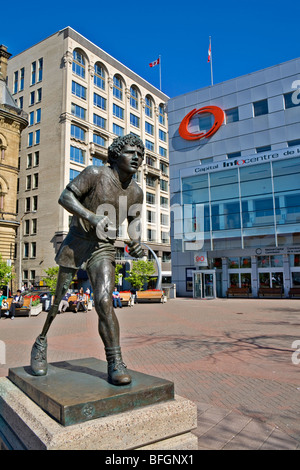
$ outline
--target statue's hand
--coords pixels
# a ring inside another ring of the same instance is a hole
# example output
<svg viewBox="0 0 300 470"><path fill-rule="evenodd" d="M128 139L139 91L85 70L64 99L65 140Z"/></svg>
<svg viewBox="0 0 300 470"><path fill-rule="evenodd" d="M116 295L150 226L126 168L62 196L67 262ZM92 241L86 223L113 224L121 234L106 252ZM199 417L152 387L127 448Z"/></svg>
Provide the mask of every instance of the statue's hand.
<svg viewBox="0 0 300 470"><path fill-rule="evenodd" d="M97 237L101 240L115 240L116 238L117 231L116 227L114 227L111 221L108 216L98 215L95 214L94 221L93 225L96 227L96 231Z"/></svg>
<svg viewBox="0 0 300 470"><path fill-rule="evenodd" d="M128 243L129 252L130 256L134 257L135 258L140 258L144 255L144 251L140 243L132 241Z"/></svg>

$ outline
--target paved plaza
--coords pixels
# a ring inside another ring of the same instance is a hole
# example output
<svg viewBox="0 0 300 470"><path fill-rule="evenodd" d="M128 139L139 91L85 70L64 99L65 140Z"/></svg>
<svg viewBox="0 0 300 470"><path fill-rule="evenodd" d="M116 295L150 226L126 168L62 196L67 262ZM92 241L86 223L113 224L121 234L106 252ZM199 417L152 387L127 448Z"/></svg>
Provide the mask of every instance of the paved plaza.
<svg viewBox="0 0 300 470"><path fill-rule="evenodd" d="M295 450L300 448L300 299L224 299L202 300L179 298L170 300L164 304L141 304L116 310L121 326L123 356L128 368L174 381L176 394L188 398L198 405L198 427L194 432L199 438L199 450L231 450L246 449ZM51 327L48 337L49 350L48 361L53 362L93 356L105 360L103 346L98 335L97 316L94 309L88 312L68 313L58 315ZM13 320L0 318L0 336L2 351L0 358L0 376L7 376L8 368L29 364L30 350L35 337L40 333L47 314L43 311L39 316L30 318L20 317ZM3 355L3 345L5 345L5 362Z"/></svg>

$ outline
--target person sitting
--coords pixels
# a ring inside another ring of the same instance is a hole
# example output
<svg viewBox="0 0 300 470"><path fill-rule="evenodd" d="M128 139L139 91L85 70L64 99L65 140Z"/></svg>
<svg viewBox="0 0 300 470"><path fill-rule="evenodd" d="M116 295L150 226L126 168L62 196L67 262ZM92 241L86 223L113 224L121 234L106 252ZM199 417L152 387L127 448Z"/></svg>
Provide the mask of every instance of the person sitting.
<svg viewBox="0 0 300 470"><path fill-rule="evenodd" d="M20 308L23 306L24 300L22 295L21 294L21 290L17 290L17 294L13 297L9 311L10 312L5 314L12 319L14 319L15 315L15 312L16 308Z"/></svg>
<svg viewBox="0 0 300 470"><path fill-rule="evenodd" d="M117 290L117 288L115 288L113 294L112 293L113 299L113 304L114 308L117 308L118 305L121 309L122 308L121 297L120 299L120 294Z"/></svg>
<svg viewBox="0 0 300 470"><path fill-rule="evenodd" d="M69 297L72 295L69 293L67 293L62 299L59 305L59 313L66 312L66 311L69 306L69 301L68 303Z"/></svg>
<svg viewBox="0 0 300 470"><path fill-rule="evenodd" d="M80 290L77 296L77 303L75 309L75 311L76 313L81 310L82 307L83 311L87 312L87 300L86 295L84 292L83 288L80 288Z"/></svg>

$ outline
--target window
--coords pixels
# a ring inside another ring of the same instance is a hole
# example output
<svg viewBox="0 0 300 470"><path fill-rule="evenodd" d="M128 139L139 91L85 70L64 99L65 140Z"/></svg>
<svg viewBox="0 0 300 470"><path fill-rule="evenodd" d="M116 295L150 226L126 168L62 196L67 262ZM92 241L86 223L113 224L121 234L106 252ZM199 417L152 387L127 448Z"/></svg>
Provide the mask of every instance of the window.
<svg viewBox="0 0 300 470"><path fill-rule="evenodd" d="M14 93L17 93L18 91L18 71L14 72L14 88L13 86Z"/></svg>
<svg viewBox="0 0 300 470"><path fill-rule="evenodd" d="M101 109L106 110L106 99L96 93L94 93L94 106L95 106Z"/></svg>
<svg viewBox="0 0 300 470"><path fill-rule="evenodd" d="M39 188L38 187L38 173L35 173L33 176L33 189Z"/></svg>
<svg viewBox="0 0 300 470"><path fill-rule="evenodd" d="M159 139L164 142L168 141L167 140L167 136L166 132L165 132L160 129L159 130Z"/></svg>
<svg viewBox="0 0 300 470"><path fill-rule="evenodd" d="M119 106L115 104L113 104L113 115L123 120L124 118L124 109Z"/></svg>
<svg viewBox="0 0 300 470"><path fill-rule="evenodd" d="M96 114L94 114L93 117L93 121L94 125L103 129L106 129L106 119Z"/></svg>
<svg viewBox="0 0 300 470"><path fill-rule="evenodd" d="M70 148L70 160L77 163L84 164L85 162L85 151L77 147L75 147L71 145Z"/></svg>
<svg viewBox="0 0 300 470"><path fill-rule="evenodd" d="M33 105L35 102L35 91L32 91L30 94L29 105Z"/></svg>
<svg viewBox="0 0 300 470"><path fill-rule="evenodd" d="M155 178L151 176L147 175L146 178L146 185L153 188L156 186L156 178Z"/></svg>
<svg viewBox="0 0 300 470"><path fill-rule="evenodd" d="M32 242L31 245L31 258L36 258L36 242Z"/></svg>
<svg viewBox="0 0 300 470"><path fill-rule="evenodd" d="M135 127L139 128L140 126L140 121L139 117L131 113L130 114L130 124Z"/></svg>
<svg viewBox="0 0 300 470"><path fill-rule="evenodd" d="M22 95L20 98L19 96L19 108L22 109L23 109L23 104L24 100Z"/></svg>
<svg viewBox="0 0 300 470"><path fill-rule="evenodd" d="M152 101L150 97L146 96L145 99L145 112L146 116L150 117L151 119L153 116L153 112L152 107L153 109Z"/></svg>
<svg viewBox="0 0 300 470"><path fill-rule="evenodd" d="M81 173L80 172L76 170L72 169L70 169L70 176L69 174L70 178L70 182L71 181L77 176Z"/></svg>
<svg viewBox="0 0 300 470"><path fill-rule="evenodd" d="M151 211L147 210L147 222L150 223L155 223L156 215L157 214L153 211Z"/></svg>
<svg viewBox="0 0 300 470"><path fill-rule="evenodd" d="M86 109L85 109L78 105L74 103L71 103L71 114L74 116L84 120L86 119Z"/></svg>
<svg viewBox="0 0 300 470"><path fill-rule="evenodd" d="M168 189L168 181L163 179L161 179L160 182L160 186L161 190L166 191L167 193Z"/></svg>
<svg viewBox="0 0 300 470"><path fill-rule="evenodd" d="M72 71L77 75L84 79L85 77L85 60L83 54L79 51L75 49L73 52L73 58L72 67Z"/></svg>
<svg viewBox="0 0 300 470"><path fill-rule="evenodd" d="M168 214L161 213L161 224L164 225L168 225L169 221L169 217Z"/></svg>
<svg viewBox="0 0 300 470"><path fill-rule="evenodd" d="M72 124L71 125L71 137L77 139L82 140L80 141L85 141L85 130L80 127L76 125Z"/></svg>
<svg viewBox="0 0 300 470"><path fill-rule="evenodd" d="M30 220L28 219L24 221L25 225L24 226L24 235L29 235L30 231Z"/></svg>
<svg viewBox="0 0 300 470"><path fill-rule="evenodd" d="M113 124L113 133L119 136L123 136L124 134L124 128L114 123Z"/></svg>
<svg viewBox="0 0 300 470"><path fill-rule="evenodd" d="M33 62L31 65L31 85L34 85L36 82L36 62Z"/></svg>
<svg viewBox="0 0 300 470"><path fill-rule="evenodd" d="M102 159L95 157L93 157L92 162L93 165L96 166L104 166L104 163Z"/></svg>
<svg viewBox="0 0 300 470"><path fill-rule="evenodd" d="M40 130L36 130L35 133L35 145L41 144L40 143Z"/></svg>
<svg viewBox="0 0 300 470"><path fill-rule="evenodd" d="M123 87L122 82L120 78L116 76L114 76L113 81L113 96L120 100L123 100Z"/></svg>
<svg viewBox="0 0 300 470"><path fill-rule="evenodd" d="M35 167L39 165L39 151L38 151L34 153L34 160L33 164Z"/></svg>
<svg viewBox="0 0 300 470"><path fill-rule="evenodd" d="M19 91L23 91L24 87L25 70L24 68L21 68L20 73L20 86Z"/></svg>
<svg viewBox="0 0 300 470"><path fill-rule="evenodd" d="M225 110L226 122L227 124L233 122L239 121L239 112L238 107L234 107L236 108L230 108L232 109Z"/></svg>
<svg viewBox="0 0 300 470"><path fill-rule="evenodd" d="M137 90L133 85L130 89L130 106L135 109L137 110L138 108L138 92Z"/></svg>
<svg viewBox="0 0 300 470"><path fill-rule="evenodd" d="M271 146L269 145L265 146L264 146L256 148L256 152L259 153L267 152L271 150Z"/></svg>
<svg viewBox="0 0 300 470"><path fill-rule="evenodd" d="M73 94L78 97L83 99L86 100L86 88L74 81L72 81L72 94Z"/></svg>
<svg viewBox="0 0 300 470"><path fill-rule="evenodd" d="M154 152L154 143L148 140L145 140L145 148L149 150Z"/></svg>
<svg viewBox="0 0 300 470"><path fill-rule="evenodd" d="M32 229L31 233L34 235L35 234L37 234L37 219L35 218L33 219L32 220Z"/></svg>
<svg viewBox="0 0 300 470"><path fill-rule="evenodd" d="M26 180L26 190L30 190L31 188L31 175L27 175Z"/></svg>
<svg viewBox="0 0 300 470"><path fill-rule="evenodd" d="M27 157L27 168L31 168L32 166L32 154L28 154Z"/></svg>
<svg viewBox="0 0 300 470"><path fill-rule="evenodd" d="M298 106L300 105L299 100L297 96L297 91L295 96L295 91L293 91L283 95L284 97L284 101L285 109L287 109ZM299 94L299 89L298 92Z"/></svg>
<svg viewBox="0 0 300 470"><path fill-rule="evenodd" d="M24 242L24 247L23 256L24 258L28 258L29 256L29 244L27 241L25 244ZM27 274L28 276L28 272L27 270Z"/></svg>
<svg viewBox="0 0 300 470"><path fill-rule="evenodd" d="M40 123L41 119L41 108L40 108L36 110L36 123Z"/></svg>
<svg viewBox="0 0 300 470"><path fill-rule="evenodd" d="M160 204L162 208L168 209L169 203L168 198L167 198L163 196L161 196L160 199Z"/></svg>
<svg viewBox="0 0 300 470"><path fill-rule="evenodd" d="M289 148L290 147L295 146L299 146L300 144L300 139L296 139L297 140L288 141L287 143Z"/></svg>
<svg viewBox="0 0 300 470"><path fill-rule="evenodd" d="M155 166L155 162L156 160L148 155L146 155L146 164L154 168Z"/></svg>
<svg viewBox="0 0 300 470"><path fill-rule="evenodd" d="M34 111L33 111L29 113L29 126L32 126L34 123Z"/></svg>
<svg viewBox="0 0 300 470"><path fill-rule="evenodd" d="M43 58L40 58L38 61L38 82L42 81L43 75Z"/></svg>
<svg viewBox="0 0 300 470"><path fill-rule="evenodd" d="M170 243L170 237L168 232L161 231L161 239L162 243Z"/></svg>
<svg viewBox="0 0 300 470"><path fill-rule="evenodd" d="M154 205L155 203L155 194L147 192L146 193L146 203L149 204Z"/></svg>
<svg viewBox="0 0 300 470"><path fill-rule="evenodd" d="M154 127L153 125L146 121L145 122L145 132L151 135L154 135Z"/></svg>
<svg viewBox="0 0 300 470"><path fill-rule="evenodd" d="M164 148L160 146L159 147L159 152L160 156L167 157L167 150Z"/></svg>
<svg viewBox="0 0 300 470"><path fill-rule="evenodd" d="M165 105L161 104L159 106L159 123L163 125L165 125L165 113L164 106Z"/></svg>
<svg viewBox="0 0 300 470"><path fill-rule="evenodd" d="M255 118L257 116L268 114L268 101L269 100L265 99L253 103L253 108Z"/></svg>
<svg viewBox="0 0 300 470"><path fill-rule="evenodd" d="M151 229L147 229L147 240L150 241L155 241L156 239L156 231Z"/></svg>
<svg viewBox="0 0 300 470"><path fill-rule="evenodd" d="M28 198L25 198L25 212L29 212L31 209L31 201L30 197L26 197Z"/></svg>
<svg viewBox="0 0 300 470"><path fill-rule="evenodd" d="M40 89L37 89L37 102L40 102L42 99L42 88L38 88Z"/></svg>
<svg viewBox="0 0 300 470"><path fill-rule="evenodd" d="M94 69L94 85L103 90L105 90L105 71L103 67L99 64L95 64Z"/></svg>
<svg viewBox="0 0 300 470"><path fill-rule="evenodd" d="M106 141L103 137L96 133L93 133L93 142L98 145L104 147L106 147Z"/></svg>
<svg viewBox="0 0 300 470"><path fill-rule="evenodd" d="M168 165L164 164L166 163L160 162L160 169L163 175L168 175L168 167L169 169Z"/></svg>
<svg viewBox="0 0 300 470"><path fill-rule="evenodd" d="M227 155L228 159L231 158L237 158L241 156L241 152L239 150L238 152L228 153Z"/></svg>
<svg viewBox="0 0 300 470"><path fill-rule="evenodd" d="M28 145L30 148L33 144L33 132L30 132L28 135Z"/></svg>
<svg viewBox="0 0 300 470"><path fill-rule="evenodd" d="M32 209L33 211L37 211L38 207L38 196L33 196L32 201L32 207L33 205Z"/></svg>

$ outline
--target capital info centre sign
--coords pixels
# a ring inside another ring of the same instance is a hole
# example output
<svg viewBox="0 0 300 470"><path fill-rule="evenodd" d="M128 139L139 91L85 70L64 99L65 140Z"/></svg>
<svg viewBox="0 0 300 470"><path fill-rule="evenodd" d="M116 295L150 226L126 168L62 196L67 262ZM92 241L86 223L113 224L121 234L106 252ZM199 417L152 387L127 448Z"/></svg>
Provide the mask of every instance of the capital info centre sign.
<svg viewBox="0 0 300 470"><path fill-rule="evenodd" d="M260 164L275 161L293 158L294 157L300 156L300 146L295 146L274 151L274 152L250 155L251 156L243 156L218 162L214 162L207 165L203 164L198 166L184 169L181 170L180 173L181 178L193 176L220 171L233 168L242 167Z"/></svg>

